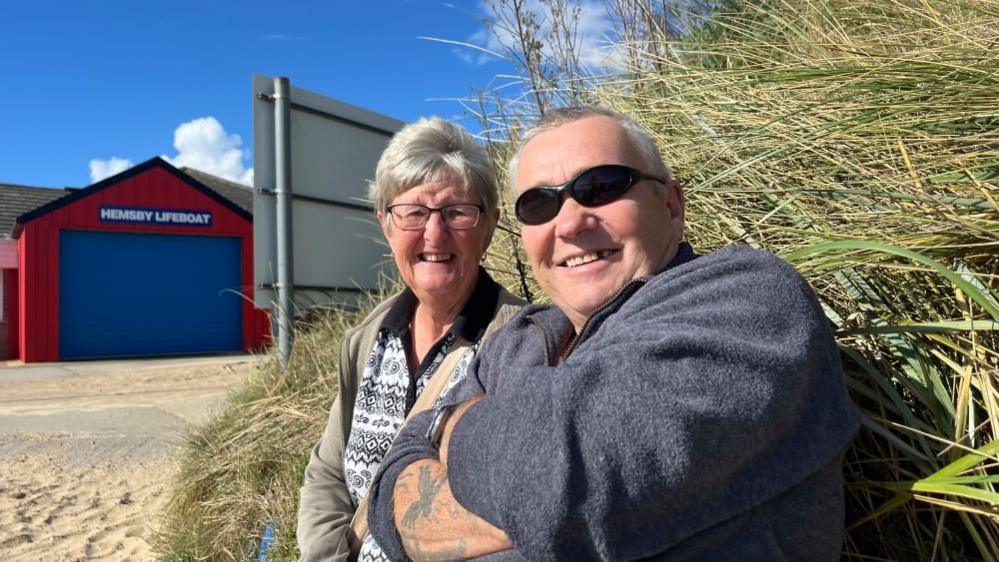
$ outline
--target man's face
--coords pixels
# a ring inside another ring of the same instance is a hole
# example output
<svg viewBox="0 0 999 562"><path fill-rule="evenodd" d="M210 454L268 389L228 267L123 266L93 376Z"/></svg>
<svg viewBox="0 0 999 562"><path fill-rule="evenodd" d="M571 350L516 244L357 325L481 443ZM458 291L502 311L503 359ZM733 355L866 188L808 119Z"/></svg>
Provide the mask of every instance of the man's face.
<svg viewBox="0 0 999 562"><path fill-rule="evenodd" d="M568 196L556 217L541 225L523 225L522 230L524 244L536 278L546 293L579 330L587 318L632 280L656 273L665 267L676 254L683 227L683 203L681 187L675 181L666 186L651 180L641 180L619 199L599 207L584 207ZM595 116L566 124L541 134L530 141L521 152L515 178L518 194L533 187L562 185L588 169L599 165L622 164L646 173L652 172L628 140L622 128L611 117Z"/></svg>

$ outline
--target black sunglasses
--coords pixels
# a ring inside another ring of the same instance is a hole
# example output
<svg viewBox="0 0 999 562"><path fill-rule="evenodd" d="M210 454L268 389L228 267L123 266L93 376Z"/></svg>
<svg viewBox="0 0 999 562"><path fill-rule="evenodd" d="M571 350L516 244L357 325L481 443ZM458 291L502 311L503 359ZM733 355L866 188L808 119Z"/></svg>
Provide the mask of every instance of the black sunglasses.
<svg viewBox="0 0 999 562"><path fill-rule="evenodd" d="M532 188L522 193L516 200L515 210L518 221L528 225L540 225L556 217L564 201L562 194L563 190L582 206L595 207L610 203L620 198L635 184L646 179L665 184L665 180L644 173L624 165L603 165L586 170L570 181L560 186Z"/></svg>

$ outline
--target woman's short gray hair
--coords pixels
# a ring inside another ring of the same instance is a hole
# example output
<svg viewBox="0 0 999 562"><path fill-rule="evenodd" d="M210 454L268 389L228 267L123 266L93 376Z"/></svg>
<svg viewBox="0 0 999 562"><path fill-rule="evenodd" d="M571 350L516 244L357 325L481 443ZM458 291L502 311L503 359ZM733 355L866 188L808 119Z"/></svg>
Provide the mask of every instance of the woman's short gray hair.
<svg viewBox="0 0 999 562"><path fill-rule="evenodd" d="M609 117L617 121L634 147L639 153L649 169L641 171L661 178L669 182L672 178L671 170L664 160L656 143L646 129L630 117L612 109L596 106L578 106L562 108L551 109L523 135L516 153L509 163L509 182L512 190L516 192L516 175L518 162L523 149L532 139L545 132L569 123L592 117L602 116Z"/></svg>
<svg viewBox="0 0 999 562"><path fill-rule="evenodd" d="M485 149L462 127L437 117L421 119L404 127L394 135L378 161L374 182L369 185L369 197L374 203L377 211L384 213L393 199L410 188L429 182L451 179L461 181L463 190L477 194L481 199L485 214L491 222L497 208L498 196L495 177L491 161Z"/></svg>

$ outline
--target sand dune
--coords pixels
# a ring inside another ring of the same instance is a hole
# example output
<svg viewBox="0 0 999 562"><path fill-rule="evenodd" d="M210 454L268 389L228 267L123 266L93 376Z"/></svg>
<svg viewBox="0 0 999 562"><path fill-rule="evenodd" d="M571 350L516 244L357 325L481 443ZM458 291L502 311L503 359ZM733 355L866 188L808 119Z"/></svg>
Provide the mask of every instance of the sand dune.
<svg viewBox="0 0 999 562"><path fill-rule="evenodd" d="M141 560L152 559L147 538L150 526L165 498L171 472L170 461L165 459L123 467L111 465L81 467L69 467L57 457L46 455L23 455L13 459L4 459L0 474L0 549L6 560Z"/></svg>
<svg viewBox="0 0 999 562"><path fill-rule="evenodd" d="M252 369L255 361L245 357L180 361L116 362L101 370L101 363L67 364L61 369L0 368L0 559L6 561L153 560L148 538L154 532L157 514L168 497L173 478L179 433L186 425L203 420Z"/></svg>

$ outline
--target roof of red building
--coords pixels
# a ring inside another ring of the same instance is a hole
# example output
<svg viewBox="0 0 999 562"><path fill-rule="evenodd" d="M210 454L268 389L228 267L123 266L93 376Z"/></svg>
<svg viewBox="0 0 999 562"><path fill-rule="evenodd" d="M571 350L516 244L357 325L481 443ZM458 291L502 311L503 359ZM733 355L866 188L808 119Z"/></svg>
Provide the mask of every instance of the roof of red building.
<svg viewBox="0 0 999 562"><path fill-rule="evenodd" d="M160 158L154 158L85 188L69 188L59 189L25 186L0 183L0 237L10 237L17 226L82 198L90 194L111 186L153 167L160 167L207 194L238 214L252 220L253 193L251 188L199 171L188 168L178 169Z"/></svg>

